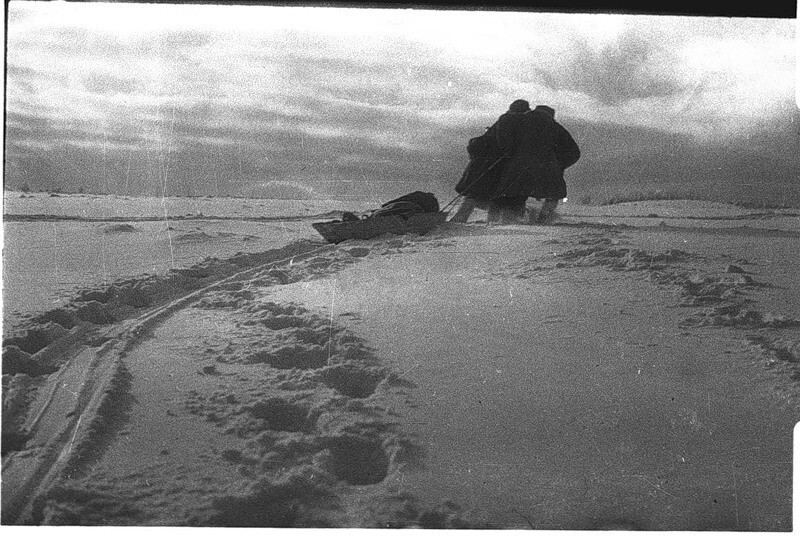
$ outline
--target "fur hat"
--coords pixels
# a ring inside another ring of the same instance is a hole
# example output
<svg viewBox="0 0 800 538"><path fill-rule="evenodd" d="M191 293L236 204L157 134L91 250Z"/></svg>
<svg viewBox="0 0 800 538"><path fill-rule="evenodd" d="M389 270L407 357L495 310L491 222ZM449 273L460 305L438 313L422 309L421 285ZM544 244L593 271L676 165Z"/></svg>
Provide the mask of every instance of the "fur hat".
<svg viewBox="0 0 800 538"><path fill-rule="evenodd" d="M509 107L509 112L518 113L522 113L527 112L530 108L528 101L522 99L518 99L511 103Z"/></svg>
<svg viewBox="0 0 800 538"><path fill-rule="evenodd" d="M538 111L542 112L546 114L552 118L554 118L555 114L555 110L552 108L548 106L542 105L537 105L535 108L536 111Z"/></svg>

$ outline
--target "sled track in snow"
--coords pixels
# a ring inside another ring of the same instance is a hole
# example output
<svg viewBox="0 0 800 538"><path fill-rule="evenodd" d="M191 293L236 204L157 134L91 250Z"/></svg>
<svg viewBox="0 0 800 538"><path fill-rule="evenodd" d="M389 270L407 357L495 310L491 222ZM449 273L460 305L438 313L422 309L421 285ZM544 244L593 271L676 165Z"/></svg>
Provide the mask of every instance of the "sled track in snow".
<svg viewBox="0 0 800 538"><path fill-rule="evenodd" d="M50 375L39 389L26 421L29 448L9 453L3 459L2 482L2 525L25 524L37 509L37 499L65 475L73 476L79 471L81 454L95 424L95 420L114 396L115 387L125 372L123 360L128 352L145 339L157 325L210 292L230 283L245 279L258 273L312 257L322 252L336 249L335 245L309 243L309 249L281 259L271 261L240 271L150 310L137 317L124 320L110 327L87 332L84 326L76 328L74 337L66 336L69 344L57 352L66 360L58 371ZM104 342L98 347L93 347L87 341L90 334L94 342ZM71 409L64 422L65 410L71 405ZM50 345L60 347L58 341Z"/></svg>

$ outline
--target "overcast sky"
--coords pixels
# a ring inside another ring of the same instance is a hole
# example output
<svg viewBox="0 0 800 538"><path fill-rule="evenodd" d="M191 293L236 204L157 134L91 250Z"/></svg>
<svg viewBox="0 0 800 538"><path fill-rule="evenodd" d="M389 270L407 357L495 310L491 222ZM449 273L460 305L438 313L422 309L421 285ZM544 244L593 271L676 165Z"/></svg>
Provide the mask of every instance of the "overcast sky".
<svg viewBox="0 0 800 538"><path fill-rule="evenodd" d="M59 184L131 193L162 191L172 194L246 194L280 190L326 194L373 188L381 199L381 183L447 181L447 176L465 165L465 144L518 98L553 106L561 123L585 133L591 125L618 126L623 133L656 132L698 145L736 145L758 137L797 135L795 20L660 16L351 8L11 2L8 8L6 181ZM599 144L606 135L578 142ZM621 144L635 152L636 139Z"/></svg>

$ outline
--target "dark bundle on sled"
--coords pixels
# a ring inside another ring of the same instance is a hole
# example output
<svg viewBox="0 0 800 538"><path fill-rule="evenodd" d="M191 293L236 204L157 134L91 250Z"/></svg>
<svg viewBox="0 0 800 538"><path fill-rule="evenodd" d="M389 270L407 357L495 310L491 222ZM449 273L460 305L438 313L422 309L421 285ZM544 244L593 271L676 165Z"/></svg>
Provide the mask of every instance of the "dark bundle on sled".
<svg viewBox="0 0 800 538"><path fill-rule="evenodd" d="M433 194L420 191L416 191L385 203L378 209L372 211L362 218L350 212L344 213L341 221L336 221L312 223L312 227L330 243L337 243L350 239L367 239L388 233L400 235L408 233L416 233L423 234L429 231L446 220L447 213L440 211L439 202Z"/></svg>

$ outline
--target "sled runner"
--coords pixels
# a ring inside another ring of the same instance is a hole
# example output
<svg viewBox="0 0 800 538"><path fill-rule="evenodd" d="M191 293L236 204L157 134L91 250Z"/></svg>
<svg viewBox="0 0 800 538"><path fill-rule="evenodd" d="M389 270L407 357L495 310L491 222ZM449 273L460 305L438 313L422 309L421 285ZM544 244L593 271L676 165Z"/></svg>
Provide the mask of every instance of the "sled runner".
<svg viewBox="0 0 800 538"><path fill-rule="evenodd" d="M439 210L438 200L431 194L417 191L383 204L380 208L361 218L351 213L344 213L342 221L333 221L312 223L312 227L325 239L331 243L337 243L350 239L367 239L389 233L399 235L410 233L425 234L446 220L447 213Z"/></svg>

